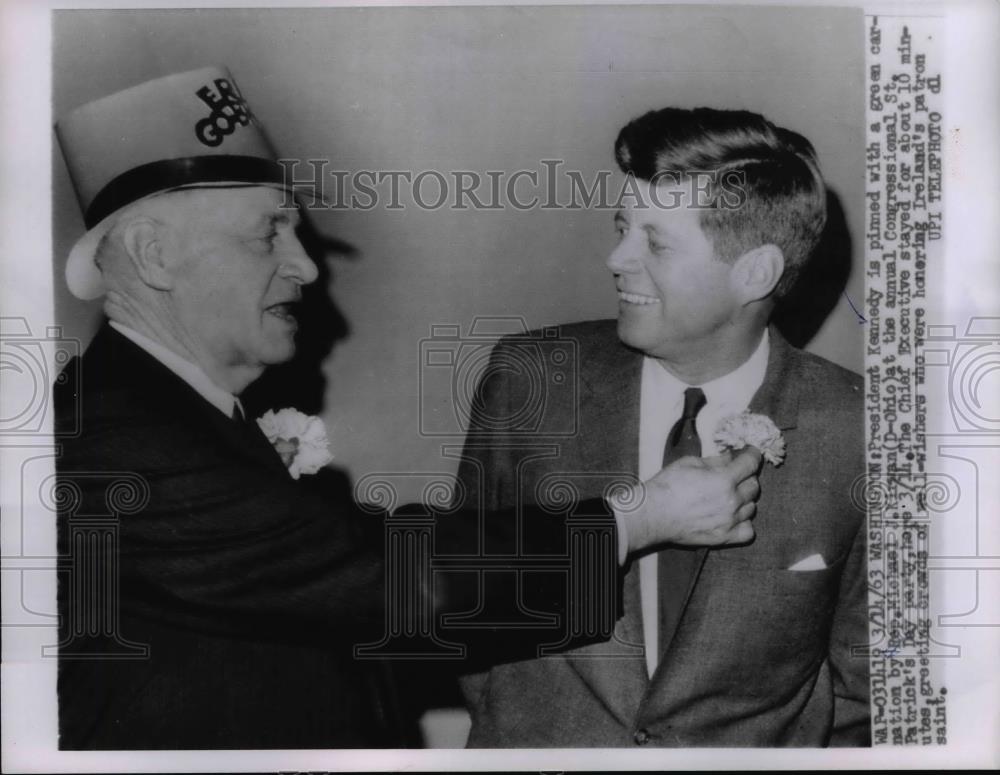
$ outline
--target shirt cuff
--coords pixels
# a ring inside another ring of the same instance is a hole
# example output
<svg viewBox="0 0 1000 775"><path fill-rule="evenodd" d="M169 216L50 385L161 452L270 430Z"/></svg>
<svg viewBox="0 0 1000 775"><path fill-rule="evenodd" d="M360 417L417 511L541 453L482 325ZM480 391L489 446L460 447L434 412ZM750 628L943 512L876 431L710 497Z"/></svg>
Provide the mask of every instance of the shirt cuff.
<svg viewBox="0 0 1000 775"><path fill-rule="evenodd" d="M618 547L618 560L619 566L624 566L627 560L629 547L628 532L625 518L613 505L609 503L612 509L617 526L618 536L617 549Z"/></svg>

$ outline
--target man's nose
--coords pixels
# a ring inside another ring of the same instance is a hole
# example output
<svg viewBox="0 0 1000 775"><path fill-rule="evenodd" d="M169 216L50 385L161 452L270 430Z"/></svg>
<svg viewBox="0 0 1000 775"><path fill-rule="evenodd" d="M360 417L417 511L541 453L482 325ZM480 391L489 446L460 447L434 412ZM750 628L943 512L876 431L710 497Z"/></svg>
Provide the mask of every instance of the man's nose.
<svg viewBox="0 0 1000 775"><path fill-rule="evenodd" d="M635 248L626 237L611 252L606 260L606 264L610 271L615 274L625 273L631 271L635 271L639 265L639 261L635 256Z"/></svg>
<svg viewBox="0 0 1000 775"><path fill-rule="evenodd" d="M304 286L310 284L318 278L318 269L316 265L306 252L299 239L296 235L282 256L282 261L279 271L282 276Z"/></svg>

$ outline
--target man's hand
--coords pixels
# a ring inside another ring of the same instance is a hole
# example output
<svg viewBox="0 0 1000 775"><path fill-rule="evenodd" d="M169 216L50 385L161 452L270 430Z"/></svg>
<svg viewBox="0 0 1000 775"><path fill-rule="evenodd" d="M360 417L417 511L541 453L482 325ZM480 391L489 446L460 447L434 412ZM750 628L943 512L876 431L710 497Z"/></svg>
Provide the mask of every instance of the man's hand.
<svg viewBox="0 0 1000 775"><path fill-rule="evenodd" d="M645 483L630 488L625 495L613 502L616 512L626 523L629 553L668 543L687 546L717 546L749 543L755 536L750 518L754 515L760 488L757 478L762 459L759 451L751 447L734 456L730 453L710 458L685 457L671 464Z"/></svg>

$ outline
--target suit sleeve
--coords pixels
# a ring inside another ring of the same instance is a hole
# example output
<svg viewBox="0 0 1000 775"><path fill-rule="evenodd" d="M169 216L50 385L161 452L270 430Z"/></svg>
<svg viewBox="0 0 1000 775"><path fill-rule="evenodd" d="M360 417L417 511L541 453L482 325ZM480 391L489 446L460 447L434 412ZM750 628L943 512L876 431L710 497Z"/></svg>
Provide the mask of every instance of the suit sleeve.
<svg viewBox="0 0 1000 775"><path fill-rule="evenodd" d="M368 545L357 528L358 513L350 499L318 480L302 486L281 472L250 465L195 428L132 414L93 423L84 437L69 445L59 464L62 481L75 484L82 495L76 514L106 514L109 486L117 472L126 472L148 495L147 503L118 516L116 549L122 612L208 632L259 634L263 621L271 631L292 637L330 637L360 640L364 632L382 623L383 571L381 548Z"/></svg>
<svg viewBox="0 0 1000 775"><path fill-rule="evenodd" d="M623 572L618 561L618 531L613 512L603 498L585 498L578 493L557 504L526 490L523 479L525 467L540 456L552 455L553 439L512 426L522 409L538 398L537 385L531 384L531 371L505 368L508 364L520 362L517 353L508 352L518 344L504 339L496 346L473 399L468 432L458 470L453 516L439 520L441 537L437 550L446 553L479 551L491 555L567 558L572 570L557 558L550 573L523 573L521 581L531 598L517 601L537 611L559 615L563 627L574 613L590 612L607 624L606 631L567 640L567 647L609 638L621 610ZM486 661L536 655L533 650L538 641L551 640L551 632L492 632ZM501 572L494 572L494 585L483 584L478 602L467 595L478 588L466 584L449 605L458 608L479 606L481 610L510 605L511 600L489 598L490 590L502 589ZM589 542L590 553L581 550L581 544ZM500 643L506 651L501 654L496 650Z"/></svg>
<svg viewBox="0 0 1000 775"><path fill-rule="evenodd" d="M84 436L68 443L59 463L61 480L82 492L76 514L106 513L107 502L116 471L138 479L149 494L141 508L128 509L117 520L116 549L122 612L200 631L258 635L264 621L271 632L290 637L364 641L381 636L385 621L384 514L356 507L348 486L329 486L330 472L295 482L282 470L246 462L208 430L174 416L169 420L135 408L129 401L115 396L100 401L100 411L87 423ZM527 554L566 554L566 520L581 514L575 503L573 510L538 510L534 518L524 517L525 531L516 532L513 507L484 519L486 541L492 548L521 546ZM481 511L438 514L440 550L447 553L464 552L482 537L476 526ZM536 596L545 612L562 614L568 605L562 587L549 582ZM468 602L469 585L452 584L439 602L438 611L457 610ZM609 519L602 501L590 501L582 514L599 527Z"/></svg>
<svg viewBox="0 0 1000 775"><path fill-rule="evenodd" d="M867 543L867 521L862 519L844 568L831 632L830 651L834 696L834 718L830 746L871 746L869 691L869 660L866 647L869 642L867 607L868 580L867 575L868 548Z"/></svg>

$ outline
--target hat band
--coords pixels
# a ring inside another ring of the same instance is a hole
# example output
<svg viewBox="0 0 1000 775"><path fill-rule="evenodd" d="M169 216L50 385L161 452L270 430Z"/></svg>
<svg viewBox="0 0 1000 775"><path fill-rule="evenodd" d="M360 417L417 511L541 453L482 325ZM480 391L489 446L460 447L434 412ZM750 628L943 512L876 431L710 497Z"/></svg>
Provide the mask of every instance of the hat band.
<svg viewBox="0 0 1000 775"><path fill-rule="evenodd" d="M119 209L154 193L202 183L241 183L284 184L284 168L275 162L259 157L232 155L190 157L157 161L134 168L111 180L94 198L85 213L84 222L88 230Z"/></svg>

